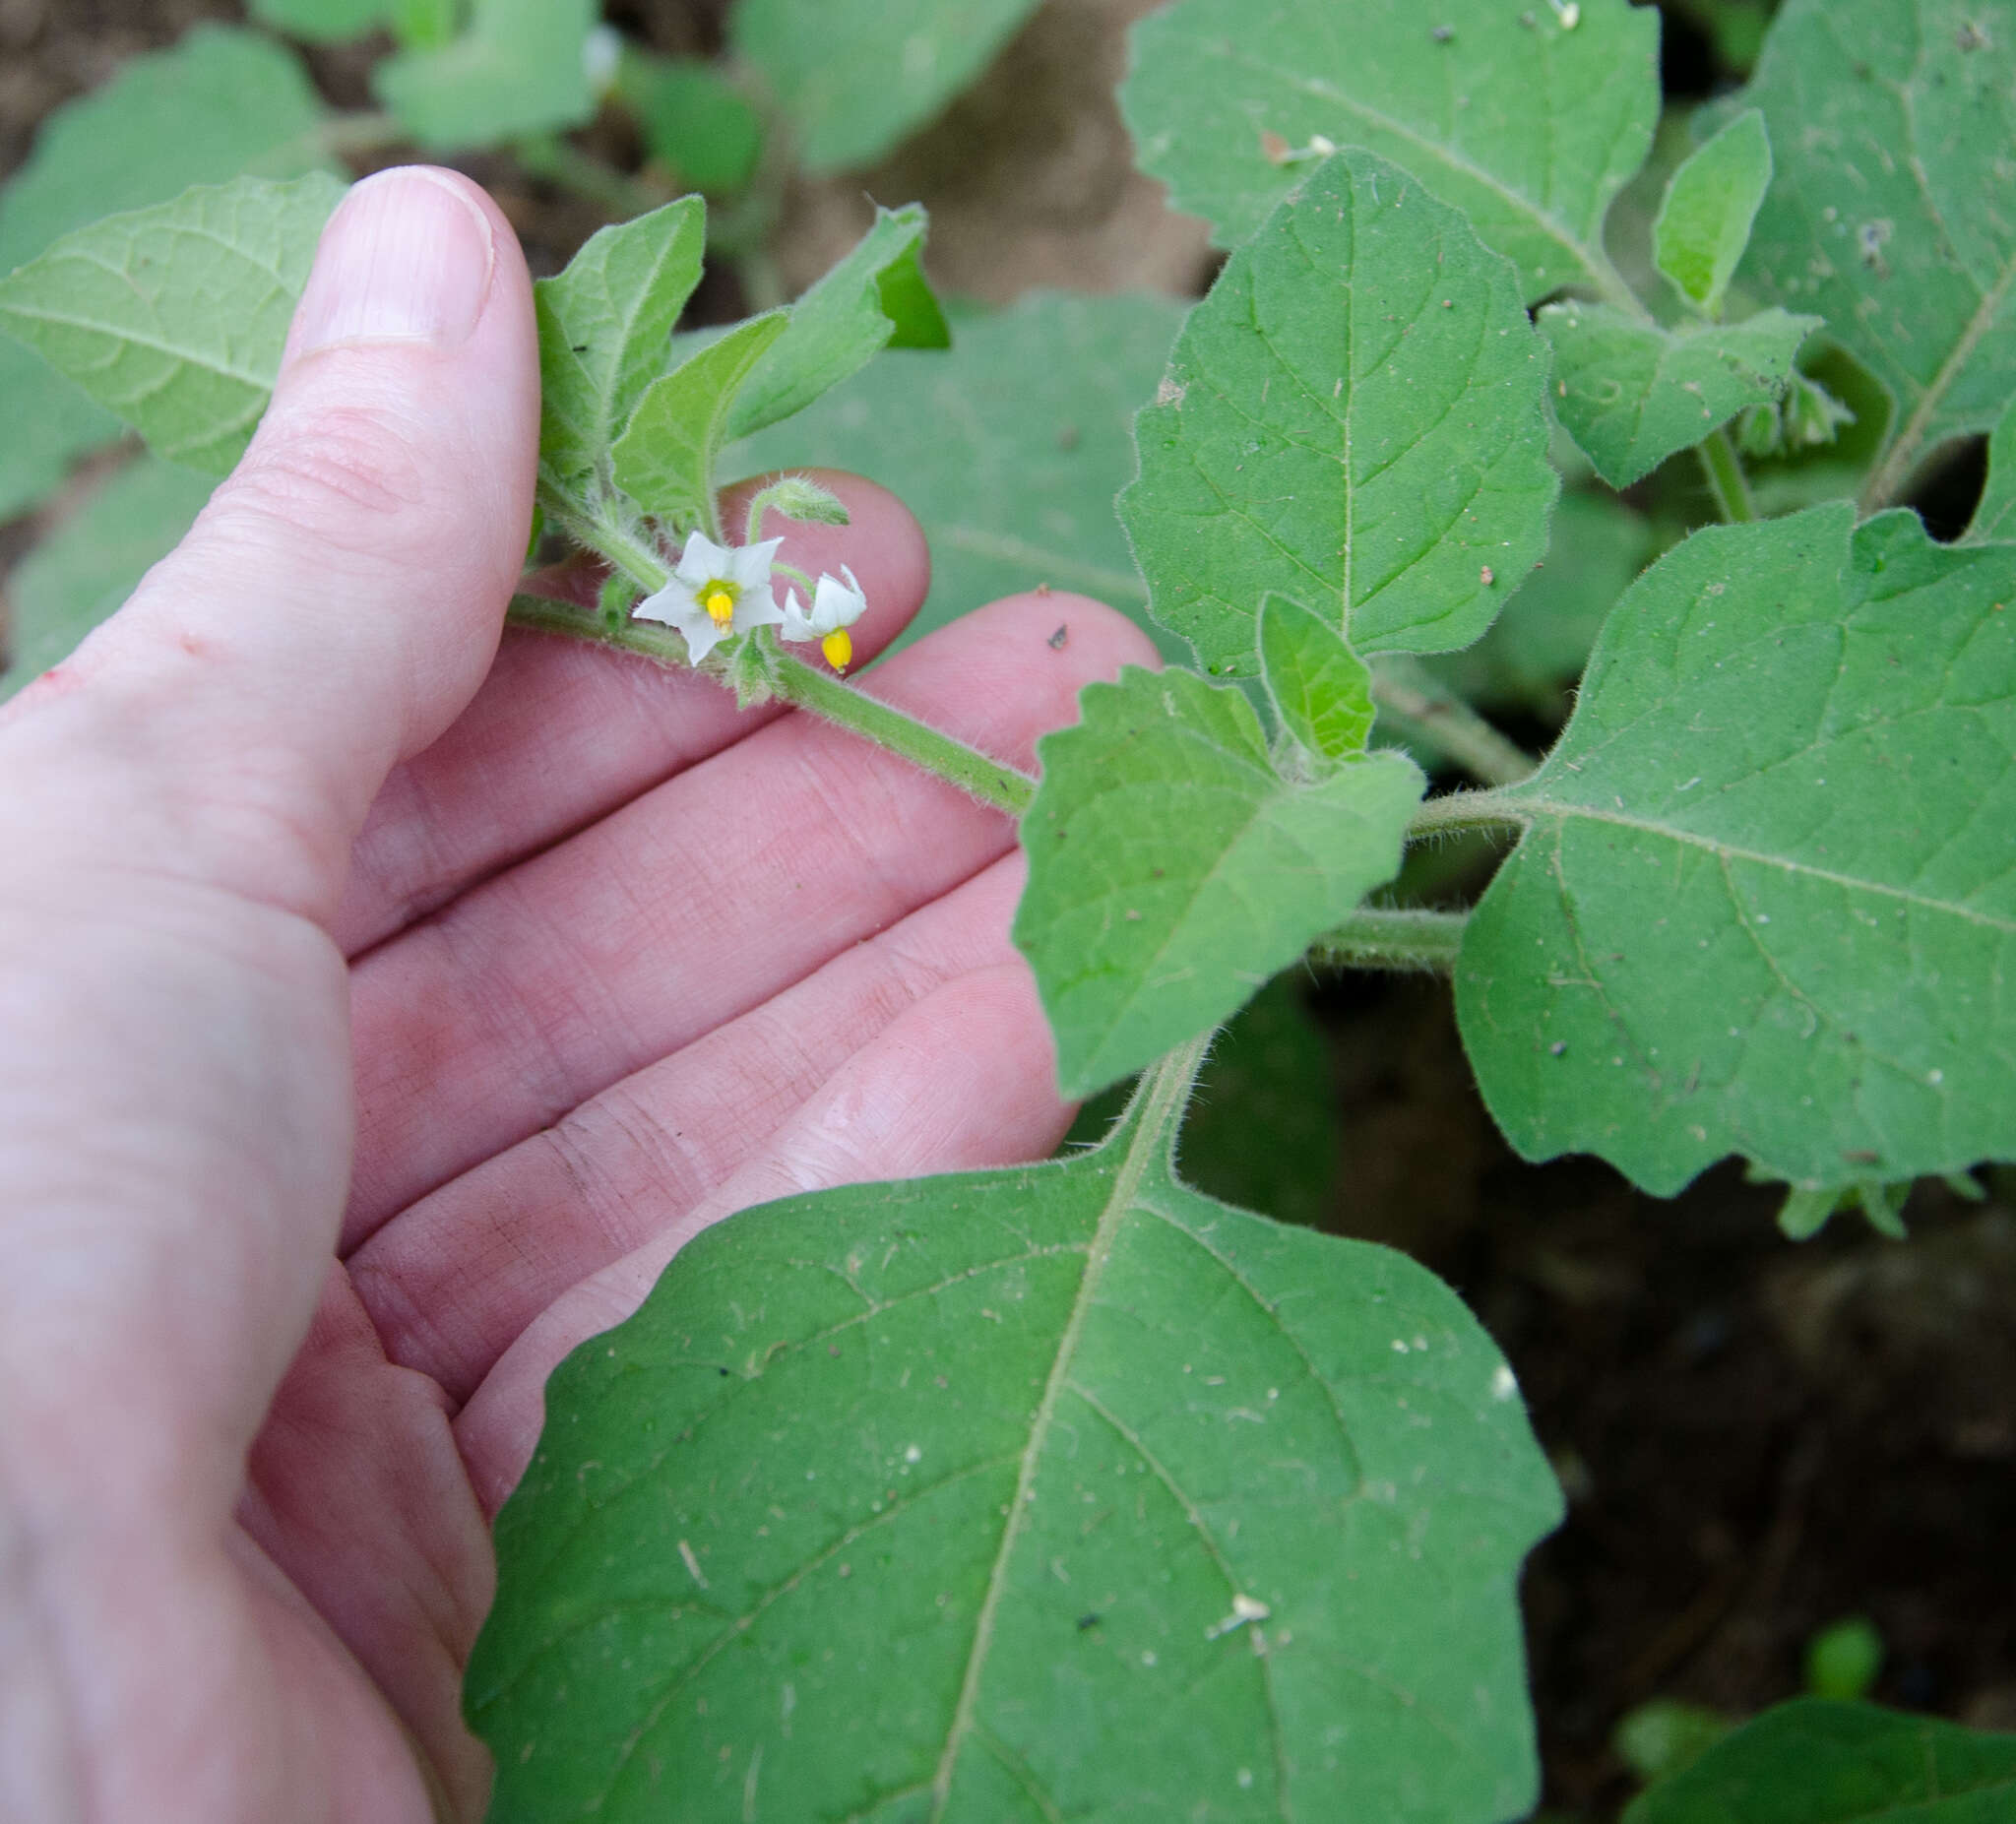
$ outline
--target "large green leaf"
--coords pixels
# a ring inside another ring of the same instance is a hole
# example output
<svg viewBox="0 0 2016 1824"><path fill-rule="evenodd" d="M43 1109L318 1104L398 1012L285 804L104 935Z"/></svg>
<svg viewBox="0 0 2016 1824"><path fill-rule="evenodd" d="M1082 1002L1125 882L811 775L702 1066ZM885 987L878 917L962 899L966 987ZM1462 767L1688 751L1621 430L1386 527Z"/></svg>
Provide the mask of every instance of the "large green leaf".
<svg viewBox="0 0 2016 1824"><path fill-rule="evenodd" d="M194 28L171 49L127 61L110 83L52 114L38 137L33 155L0 194L0 276L43 252L56 238L107 216L168 201L193 184L220 183L242 173L284 179L329 166L317 137L326 115L298 59L288 50L254 32L205 23Z"/></svg>
<svg viewBox="0 0 2016 1824"><path fill-rule="evenodd" d="M1920 455L1947 436L1990 427L2016 389L2016 212L2008 207L2007 148L2016 141L2016 27L2002 6L1984 10L1964 0L1790 0L1776 21L1747 99L1764 111L1775 155L1777 173L1754 229L1745 275L1769 299L1825 316L1831 335L1882 381L1898 405L1888 454L1871 485L1870 499L1888 500Z"/></svg>
<svg viewBox="0 0 2016 1824"><path fill-rule="evenodd" d="M936 114L977 75L1036 6L1038 0L739 0L728 20L733 46L764 74L795 138L799 160L812 172L823 172L869 162Z"/></svg>
<svg viewBox="0 0 2016 1824"><path fill-rule="evenodd" d="M1111 501L1133 472L1131 418L1140 402L1154 393L1182 314L1170 300L1138 294L1106 298L1036 292L996 315L962 320L951 352L890 352L789 423L762 433L734 453L737 464L751 472L819 464L856 471L897 491L923 525L932 550L932 590L907 640L997 598L1043 585L1080 591L1137 611L1146 597Z"/></svg>
<svg viewBox="0 0 2016 1824"><path fill-rule="evenodd" d="M68 235L0 284L0 323L137 429L160 455L210 472L225 473L241 454L270 396L291 316L313 258L321 227L344 191L336 179L317 173L283 185L252 178L188 191L172 202L107 219Z"/></svg>
<svg viewBox="0 0 2016 1824"><path fill-rule="evenodd" d="M195 27L171 49L131 59L105 86L56 110L40 130L32 156L0 193L0 278L44 251L56 238L109 214L168 201L192 184L221 182L246 170L277 177L292 176L324 162L317 135L324 113L297 58L256 34L206 24ZM117 421L28 348L0 340L0 402L9 429L0 444L0 518L8 517L52 490L78 456L117 434Z"/></svg>
<svg viewBox="0 0 2016 1824"><path fill-rule="evenodd" d="M1259 719L1242 691L1210 685L1187 671L1149 672L1128 666L1117 683L1096 683L1083 692L1081 723L1046 736L1040 747L1043 778L1022 828L1031 872L1015 921L1015 941L1032 965L1056 1040L1063 1093L1079 1097L1145 1066L1163 1052L1229 1017L1264 982L1397 872L1406 825L1425 786L1413 762L1390 752L1347 762L1311 782L1288 782L1276 772Z"/></svg>
<svg viewBox="0 0 2016 1824"><path fill-rule="evenodd" d="M1771 308L1735 325L1706 325L1670 331L1611 306L1575 303L1544 306L1538 319L1554 350L1557 415L1606 482L1618 489L1629 486L1675 453L1691 447L1748 407L1776 399L1787 390L1799 346L1821 320Z"/></svg>
<svg viewBox="0 0 2016 1824"><path fill-rule="evenodd" d="M1409 0L1179 0L1138 26L1123 105L1144 168L1169 185L1175 206L1210 220L1222 245L1234 246L1254 232L1298 175L1296 154L1317 141L1363 146L1404 166L1440 199L1466 213L1487 244L1514 260L1524 300L1534 301L1565 285L1616 286L1601 242L1607 203L1646 157L1659 110L1657 13L1619 0L1582 0L1572 24L1543 2L1526 8L1507 0L1440 0L1430 13Z"/></svg>
<svg viewBox="0 0 2016 1824"><path fill-rule="evenodd" d="M15 517L55 491L79 457L118 436L119 421L28 347L0 334L0 409L6 413L8 433L0 439L0 522Z"/></svg>
<svg viewBox="0 0 2016 1824"><path fill-rule="evenodd" d="M594 114L595 100L586 66L585 47L599 15L597 0L473 0L465 31L445 46L408 49L376 66L373 83L380 97L421 146L453 148L493 144L516 136L578 125Z"/></svg>
<svg viewBox="0 0 2016 1824"><path fill-rule="evenodd" d="M874 225L849 254L791 305L788 331L767 353L734 402L730 435L742 438L799 411L856 372L884 347L942 348L950 346L949 331L917 264L927 223L924 210L915 204L894 211L878 209Z"/></svg>
<svg viewBox="0 0 2016 1824"><path fill-rule="evenodd" d="M1890 513L1858 529L1844 502L1782 521L1702 532L1661 561L1624 597L1605 630L1564 738L1533 780L1494 795L1531 826L1469 923L1456 981L1462 1031L1490 1108L1525 1157L1596 1152L1652 1191L1670 1194L1715 1159L1735 1152L1799 1186L1913 1177L2016 1155L2016 1072L2005 984L2016 975L2016 546L1934 546L1913 513Z"/></svg>
<svg viewBox="0 0 2016 1824"><path fill-rule="evenodd" d="M178 543L212 490L212 480L156 458L144 457L116 475L81 510L32 549L7 579L13 618L5 671L0 673L0 702L68 656L89 632L123 603L149 568Z"/></svg>
<svg viewBox="0 0 2016 1824"><path fill-rule="evenodd" d="M646 512L673 526L720 535L715 505L716 462L724 441L731 406L751 372L788 330L788 314L781 310L747 321L693 354L675 370L651 384L612 453L614 476L619 486Z"/></svg>
<svg viewBox="0 0 2016 1824"><path fill-rule="evenodd" d="M565 481L594 471L623 430L647 387L667 368L672 328L699 280L705 239L705 206L699 197L686 197L625 222L600 228L579 249L562 274L536 283L535 291L538 322L542 390L541 459L551 473Z"/></svg>
<svg viewBox="0 0 2016 1824"><path fill-rule="evenodd" d="M1160 622L1188 639L1214 674L1252 675L1256 611L1271 591L1322 613L1359 652L1454 650L1477 640L1543 550L1558 478L1547 461L1547 349L1531 330L1510 266L1482 246L1465 220L1384 160L1356 151L1328 158L1229 262L1178 337L1159 398L1136 420L1141 472L1119 503Z"/></svg>
<svg viewBox="0 0 2016 1824"><path fill-rule="evenodd" d="M1186 1079L1160 1072L1107 1147L1067 1163L803 1196L735 1217L689 1243L635 1318L579 1350L550 1381L539 1453L497 1522L500 1594L469 1667L467 1708L499 1767L492 1824L850 1818L888 1824L1196 1818L1488 1824L1525 1813L1536 1791L1513 1586L1518 1559L1560 1512L1507 1367L1450 1291L1400 1254L1267 1223L1208 1200L1175 1180L1166 1149Z"/></svg>
<svg viewBox="0 0 2016 1824"><path fill-rule="evenodd" d="M365 34L387 22L399 11L399 0L249 0L251 16L279 31L315 42L337 42Z"/></svg>
<svg viewBox="0 0 2016 1824"><path fill-rule="evenodd" d="M618 69L617 91L635 114L651 156L670 170L679 185L712 193L739 191L754 175L763 148L763 124L755 106L719 65L695 58L657 58L626 44Z"/></svg>
<svg viewBox="0 0 2016 1824"><path fill-rule="evenodd" d="M1724 1738L1682 1771L1657 1784L1628 1807L1624 1824L2002 1824L2016 1813L2016 1735L1977 1732L1941 1719L1894 1713L1870 1705L1803 1699L1775 1707Z"/></svg>
<svg viewBox="0 0 2016 1824"><path fill-rule="evenodd" d="M1969 540L2016 539L2016 400L2012 402L2000 419L1989 442L1985 482L1969 530Z"/></svg>
<svg viewBox="0 0 2016 1824"><path fill-rule="evenodd" d="M1768 188L1772 171L1771 147L1761 114L1751 109L1734 117L1682 163L1670 179L1654 228L1655 257L1659 268L1685 298L1712 317L1721 315L1725 293L1747 246L1754 218Z"/></svg>

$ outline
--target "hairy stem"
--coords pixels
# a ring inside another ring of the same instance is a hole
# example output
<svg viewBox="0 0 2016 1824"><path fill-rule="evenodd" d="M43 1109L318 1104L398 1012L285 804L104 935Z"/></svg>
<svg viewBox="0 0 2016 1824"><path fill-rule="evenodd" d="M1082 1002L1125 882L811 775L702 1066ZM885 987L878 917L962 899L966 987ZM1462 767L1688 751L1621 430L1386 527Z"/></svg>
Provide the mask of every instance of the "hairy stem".
<svg viewBox="0 0 2016 1824"><path fill-rule="evenodd" d="M813 666L782 653L772 645L761 676L774 696L850 730L965 790L976 799L1018 817L1027 807L1035 791L1034 780ZM511 625L598 644L684 668L687 662L684 639L672 628L632 620L613 624L569 603L521 593L513 598L508 616Z"/></svg>
<svg viewBox="0 0 2016 1824"><path fill-rule="evenodd" d="M771 668L770 681L778 697L853 732L965 790L976 799L1018 817L1026 810L1036 790L1033 779L847 684L822 669L778 651Z"/></svg>
<svg viewBox="0 0 2016 1824"><path fill-rule="evenodd" d="M1396 971L1430 970L1445 974L1453 972L1469 913L1410 909L1362 908L1311 946L1309 956L1316 964Z"/></svg>
<svg viewBox="0 0 2016 1824"><path fill-rule="evenodd" d="M1458 763L1475 777L1494 786L1515 784L1533 774L1538 763L1446 687L1415 660L1403 655L1383 655L1372 663L1372 692L1382 716L1408 735Z"/></svg>
<svg viewBox="0 0 2016 1824"><path fill-rule="evenodd" d="M632 579L647 596L662 590L670 579L670 569L656 549L603 515L591 515L580 499L549 479L542 468L537 499L550 524Z"/></svg>
<svg viewBox="0 0 2016 1824"><path fill-rule="evenodd" d="M1757 514L1737 453L1725 427L1719 427L1695 447L1722 520L1730 525L1755 522Z"/></svg>
<svg viewBox="0 0 2016 1824"><path fill-rule="evenodd" d="M1417 810L1408 827L1407 836L1410 843L1424 837L1471 831L1523 831L1528 821L1525 813L1495 790L1454 792L1426 800Z"/></svg>

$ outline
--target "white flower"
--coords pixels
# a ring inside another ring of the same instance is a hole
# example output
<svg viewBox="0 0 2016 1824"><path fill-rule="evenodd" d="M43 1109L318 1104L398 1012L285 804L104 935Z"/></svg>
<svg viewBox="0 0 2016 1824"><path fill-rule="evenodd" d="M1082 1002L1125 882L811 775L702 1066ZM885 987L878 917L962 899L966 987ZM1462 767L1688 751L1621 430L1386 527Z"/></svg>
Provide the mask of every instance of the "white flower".
<svg viewBox="0 0 2016 1824"><path fill-rule="evenodd" d="M801 607L796 591L788 592L783 617L780 637L788 641L818 640L828 661L837 672L845 672L852 659L852 642L848 630L867 608L865 596L850 567L842 565L843 581L825 573L818 578L809 614Z"/></svg>
<svg viewBox="0 0 2016 1824"><path fill-rule="evenodd" d="M777 604L771 585L772 563L782 537L738 547L720 547L697 532L690 535L680 558L666 587L638 604L632 617L673 626L684 636L692 661L697 665L720 641L763 625L780 624L787 618Z"/></svg>

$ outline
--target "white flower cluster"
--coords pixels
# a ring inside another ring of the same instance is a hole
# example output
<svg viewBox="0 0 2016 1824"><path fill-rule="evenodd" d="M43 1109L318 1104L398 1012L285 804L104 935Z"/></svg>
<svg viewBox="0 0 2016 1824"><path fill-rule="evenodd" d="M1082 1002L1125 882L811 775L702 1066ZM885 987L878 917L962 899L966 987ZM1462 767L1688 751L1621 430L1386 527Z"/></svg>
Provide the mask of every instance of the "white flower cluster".
<svg viewBox="0 0 2016 1824"><path fill-rule="evenodd" d="M722 641L766 625L778 625L781 639L799 642L817 640L834 670L844 672L853 657L850 629L865 610L866 598L850 569L843 564L841 578L821 574L814 588L812 604L808 612L793 590L780 608L772 585L772 570L781 537L738 547L721 547L697 532L690 535L666 587L636 605L634 617L674 627L684 636L692 661L697 665Z"/></svg>

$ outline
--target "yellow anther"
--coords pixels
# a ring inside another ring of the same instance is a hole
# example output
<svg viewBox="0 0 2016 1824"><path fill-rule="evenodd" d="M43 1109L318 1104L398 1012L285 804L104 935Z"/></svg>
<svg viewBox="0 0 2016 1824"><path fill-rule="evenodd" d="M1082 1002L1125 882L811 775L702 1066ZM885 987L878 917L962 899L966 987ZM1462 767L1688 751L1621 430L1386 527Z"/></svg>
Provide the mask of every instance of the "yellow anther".
<svg viewBox="0 0 2016 1824"><path fill-rule="evenodd" d="M828 662L836 672L844 673L850 663L852 656L852 643L850 633L843 628L824 636L821 641L821 650Z"/></svg>
<svg viewBox="0 0 2016 1824"><path fill-rule="evenodd" d="M703 598L702 604L713 622L720 627L728 627L732 621L735 599L733 595L725 588L716 584Z"/></svg>

